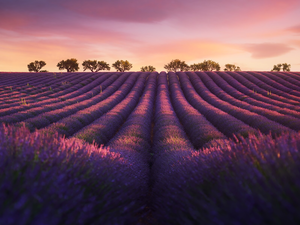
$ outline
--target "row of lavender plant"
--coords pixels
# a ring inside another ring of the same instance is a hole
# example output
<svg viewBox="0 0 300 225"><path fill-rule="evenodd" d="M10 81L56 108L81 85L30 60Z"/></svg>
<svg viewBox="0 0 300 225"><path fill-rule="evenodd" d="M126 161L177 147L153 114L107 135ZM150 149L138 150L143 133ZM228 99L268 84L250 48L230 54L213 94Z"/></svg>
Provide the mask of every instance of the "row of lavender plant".
<svg viewBox="0 0 300 225"><path fill-rule="evenodd" d="M38 79L45 76L41 73L19 73L15 72L13 73L4 73L0 74L1 78L1 84L5 86L6 85L10 85L12 84L18 86L22 86L26 85L29 80L33 80ZM0 90L5 90L3 89L2 89Z"/></svg>
<svg viewBox="0 0 300 225"><path fill-rule="evenodd" d="M256 71L255 73L249 72L251 74L261 80L267 83L275 88L279 90L281 90L294 96L300 97L299 87L288 82L283 79L276 76L271 73L263 72L257 73Z"/></svg>
<svg viewBox="0 0 300 225"><path fill-rule="evenodd" d="M153 224L175 225L180 224L203 224L207 225L240 224L246 225L261 224L285 224L296 225L300 223L300 215L298 211L300 204L300 184L299 180L300 172L300 133L289 133L273 139L271 135L261 135L257 136L251 135L247 139L243 139L238 143L231 141L219 146L204 149L201 151L185 150L185 155L180 152L173 152L173 159L170 163L168 155L161 155L161 161L168 160L169 166L164 168L164 183L155 187L154 192L158 194L155 199L158 204L153 215L157 222ZM163 195L158 192L163 190Z"/></svg>
<svg viewBox="0 0 300 225"><path fill-rule="evenodd" d="M80 84L74 85L74 87L68 91L69 93L58 97L45 100L34 103L16 106L5 109L0 109L0 116L11 115L15 115L12 113L18 113L26 110L29 114L33 113L34 114L39 114L41 109L43 110L40 112L46 112L47 109L51 110L54 109L58 109L68 105L71 105L78 102L78 101L82 101L86 99L91 98L100 93L117 78L116 74L112 75L107 74L99 77L89 84L84 86Z"/></svg>
<svg viewBox="0 0 300 225"><path fill-rule="evenodd" d="M53 123L46 127L42 129L44 133L45 132L57 132L64 135L68 137L72 135L81 129L90 124L99 118L110 110L124 99L130 91L136 82L140 74L141 73L130 73L132 74L124 73L129 78L125 82L122 80L118 80L122 85L118 90L114 92L114 94L106 98L102 101L89 107L79 111L62 119L55 123ZM110 88L114 88L113 84ZM116 86L119 84L115 84Z"/></svg>
<svg viewBox="0 0 300 225"><path fill-rule="evenodd" d="M226 136L217 129L198 111L189 104L184 96L177 77L175 73L170 72L168 73L169 81L170 93L172 105L180 121L194 146L195 149L199 149L205 144L207 144L213 140L226 139Z"/></svg>
<svg viewBox="0 0 300 225"><path fill-rule="evenodd" d="M228 84L224 79L214 72L207 72L207 73L212 80L213 80L215 84L228 94L226 98L219 93L221 92L217 92L223 97L220 98L225 100L234 98L237 100L231 101L227 101L242 108L246 108L249 109L248 104L252 105L254 110L253 111L258 113L262 110L260 109L266 109L269 113L270 111L269 110L277 112L284 115L287 115L295 117L299 119L300 117L300 109L298 106L298 111L295 111L287 109L264 102L258 101L248 96L245 96L244 94ZM250 111L252 111L251 108Z"/></svg>
<svg viewBox="0 0 300 225"><path fill-rule="evenodd" d="M113 152L109 149L88 144L76 139L64 139L56 134L52 135L36 132L32 133L27 129L1 125L0 134L0 224L11 225L29 224L34 225L53 225L62 224L66 225L127 224L137 224L139 218L145 207L145 196L147 192L147 182L149 175L149 166L139 162L141 156L132 151L131 155L133 160L122 157L119 153Z"/></svg>
<svg viewBox="0 0 300 225"><path fill-rule="evenodd" d="M210 77L211 76L213 76L214 72L208 72L206 73L202 72L198 73L198 74L200 78L206 86L211 92L213 94L217 96L217 97L230 104L250 111L256 113L281 124L284 126L288 127L297 131L300 130L300 120L294 117L287 115L281 114L275 111L266 108L254 106L245 102L236 99L228 94L219 87ZM210 76L208 76L209 73Z"/></svg>
<svg viewBox="0 0 300 225"><path fill-rule="evenodd" d="M272 73L268 72L269 73L263 72L263 74L265 74L270 78L281 84L282 84L287 87L296 90L299 94L300 90L300 81L296 79L295 79L289 75L284 72L283 73L279 72Z"/></svg>
<svg viewBox="0 0 300 225"><path fill-rule="evenodd" d="M293 72L272 72L276 75L279 74L284 76L286 77L285 80L290 81L290 79L293 84L295 79L296 80L297 80L299 83L300 79L299 73ZM292 79L294 80L291 80Z"/></svg>
<svg viewBox="0 0 300 225"><path fill-rule="evenodd" d="M9 107L9 103L10 104L18 105L20 101L20 98L25 98L28 103L32 103L38 101L44 100L45 99L49 99L48 95L53 93L55 91L59 91L61 87L62 88L65 88L65 85L62 84L62 82L51 85L40 84L39 86L34 86L28 82L26 85L19 87L9 86L10 90L8 90L6 94L1 97L3 98L1 98L5 104L1 106L1 108L5 108ZM74 74L73 77L70 74L68 77L64 82L66 82L66 80L74 80Z"/></svg>
<svg viewBox="0 0 300 225"><path fill-rule="evenodd" d="M109 111L96 120L92 123L87 126L76 132L73 136L77 138L82 139L90 143L94 142L100 145L105 145L116 133L133 110L137 104L143 91L145 86L145 82L148 75L148 73L143 73L139 75L139 76L137 81L131 90L126 97Z"/></svg>
<svg viewBox="0 0 300 225"><path fill-rule="evenodd" d="M181 85L183 91L186 98L190 104L202 114L206 117L207 120L211 122L214 126L229 138L234 138L234 136L240 135L246 137L251 133L255 134L257 131L253 128L241 121L229 114L213 106L203 99L201 97L195 90L188 77L185 73L181 72L177 72ZM194 125L197 126L197 124Z"/></svg>
<svg viewBox="0 0 300 225"><path fill-rule="evenodd" d="M247 76L249 76L249 74L243 75L245 74L234 72L228 72L225 74L229 75L239 82L244 85L249 89L253 91L254 94L258 94L257 95L253 97L257 97L260 95L259 94L265 97L282 102L288 104L292 106L298 106L299 104L299 102L288 98L288 96L284 96L278 95L270 90L266 84L260 81L254 77L253 76L254 80L250 80L245 78ZM219 72L216 73L220 74ZM290 108L293 109L295 108ZM270 94L271 92L271 96Z"/></svg>
<svg viewBox="0 0 300 225"><path fill-rule="evenodd" d="M91 106L103 100L112 94L112 93L118 89L111 88L107 91L104 91L102 95L101 91L102 87L98 87L93 89L98 89L99 94L95 96L92 95L93 91L97 91L97 90L93 90L72 99L57 103L55 103L38 107L22 112L11 114L13 115L3 116L0 120L1 122L10 123L25 122L27 127L32 131L36 128L39 129L51 123L59 120L71 114L83 109ZM107 79L102 83L104 87L110 86L113 81L117 78L117 74L116 76L112 76ZM121 86L121 83L118 84ZM68 104L63 103L67 102Z"/></svg>
<svg viewBox="0 0 300 225"><path fill-rule="evenodd" d="M276 122L270 120L265 117L249 111L230 104L227 102L220 99L211 93L207 88L202 82L199 76L195 73L191 72L186 72L190 78L192 84L199 95L206 101L210 104L216 107L249 125L254 128L257 129L266 134L272 133L273 135L282 133L283 131L287 132L291 132L292 130Z"/></svg>
<svg viewBox="0 0 300 225"><path fill-rule="evenodd" d="M140 214L140 223L143 224L143 222L148 221L151 211L150 211L149 207L151 199L151 184L149 179L150 177L150 168L152 164L153 153L151 151L151 139L152 131L151 127L153 116L153 111L155 99L157 83L156 81L157 77L157 72L150 74L148 78L146 83L145 90L137 106L127 119L115 136L107 143L108 148L115 152L120 153L122 157L133 160L135 164L140 164L140 168L148 167L148 175L146 180L148 189L147 196L144 197L148 207L145 208L144 212ZM140 157L136 160L133 156L137 155Z"/></svg>
<svg viewBox="0 0 300 225"><path fill-rule="evenodd" d="M216 72L219 76L221 78L227 82L230 85L237 90L246 95L247 96L242 96L238 99L245 101L246 102L250 101L248 99L250 96L252 100L253 99L276 106L280 107L281 109L288 110L288 109L293 110L299 112L300 108L299 106L293 105L270 97L274 94L269 91L265 91L267 96L265 96L260 92L256 93L257 90L260 89L258 86L251 86L251 82L247 82L248 80L236 73L232 73L235 75L233 76L238 76L250 85L248 85L248 86L240 80L229 75L229 72ZM262 88L261 91L263 91Z"/></svg>
<svg viewBox="0 0 300 225"><path fill-rule="evenodd" d="M23 122L32 132L35 129L40 129L50 125L51 124L80 111L83 113L85 112L83 110L93 107L95 108L97 104L101 104L101 101L105 100L116 92L122 85L128 77L129 73L121 76L117 79L118 75L116 74L110 77L101 84L106 88L104 92L101 92L95 96L91 98L90 92L85 94L77 97L70 102L74 103L74 104L61 108L53 109L39 115L35 117L27 119L17 124L19 126L23 126ZM7 117L6 123L9 118L11 117ZM28 114L27 112L26 118L28 118ZM14 116L11 120L15 120ZM54 105L57 107L57 104Z"/></svg>
<svg viewBox="0 0 300 225"><path fill-rule="evenodd" d="M263 81L264 80L257 79L262 76L255 76L249 72L235 72L241 75L249 81L253 83L259 87L263 89L264 89L264 93L267 91L271 91L272 95L269 97L272 97L275 93L277 98L278 95L279 97L279 99L285 99L282 101L287 102L291 102L291 104L298 105L299 105L299 98L295 96L291 95L286 92L279 89L275 88L267 83L265 83L270 80L266 79L266 82ZM231 74L230 72L229 74Z"/></svg>
<svg viewBox="0 0 300 225"><path fill-rule="evenodd" d="M153 116L153 111L155 99L156 92L157 78L158 73L153 71L149 76L146 82L145 88L143 93L138 104L126 120L120 129L112 139L111 138L107 144L109 148L117 150L122 150L121 154L129 158L132 151L136 151L143 155L143 156L148 163L150 163L151 139L151 127Z"/></svg>
<svg viewBox="0 0 300 225"><path fill-rule="evenodd" d="M22 82L20 85L17 81L9 83L11 88L7 89L7 95L12 97L14 96L14 92L15 90L16 95L25 94L37 95L45 91L49 91L49 86L53 86L53 90L58 90L57 86L61 84L64 81L74 82L72 81L77 78L88 77L89 77L86 73L86 77L85 75L78 76L77 74L68 73L63 75L62 75L58 78L55 74L55 78L51 75L47 74L43 74L43 79L40 79L40 76L36 76L36 74L32 74L30 79L25 79L26 83Z"/></svg>
<svg viewBox="0 0 300 225"><path fill-rule="evenodd" d="M158 77L157 91L155 105L154 127L153 132L153 143L152 152L154 152L153 163L151 170L151 183L152 187L151 198L151 208L154 213L161 211L161 205L165 204L166 199L163 199L163 196L167 196L169 190L164 187L170 180L169 174L170 170L174 169L174 157L179 155L184 156L188 150L193 149L193 145L188 138L180 122L175 113L171 103L168 86L167 76L165 72L161 72ZM159 224L159 221L152 221L153 224Z"/></svg>
<svg viewBox="0 0 300 225"><path fill-rule="evenodd" d="M67 82L70 82L65 80L66 84L62 82L50 87L49 86L42 88L35 87L35 89L39 90L38 93L35 93L31 90L27 90L26 96L23 98L25 99L27 104L35 103L38 101L48 100L51 98L59 97L61 95L66 94L75 90L83 86L90 84L95 78L99 76L95 75L94 76L88 75L86 74L85 76L78 76L81 77L81 80L75 79L77 77L75 76L71 79L70 77L69 79L71 83ZM5 99L3 100L7 102L7 104L1 105L1 108L6 108L20 105L20 99L22 94L24 93L20 93L14 96L8 96L9 100ZM74 84L74 86L70 84L70 83ZM82 77L86 78L84 80Z"/></svg>

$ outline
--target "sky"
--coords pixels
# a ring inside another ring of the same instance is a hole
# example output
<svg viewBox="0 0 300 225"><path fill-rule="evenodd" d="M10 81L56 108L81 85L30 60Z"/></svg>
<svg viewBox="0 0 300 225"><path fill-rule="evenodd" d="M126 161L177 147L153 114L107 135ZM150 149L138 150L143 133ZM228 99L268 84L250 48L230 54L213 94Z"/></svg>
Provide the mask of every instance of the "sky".
<svg viewBox="0 0 300 225"><path fill-rule="evenodd" d="M0 71L11 72L28 72L27 64L36 60L42 60L47 63L43 69L53 72L59 71L57 65L59 61L75 57L79 63L79 71L83 71L82 62L86 60L94 60L105 61L111 65L117 60L127 60L134 65L131 71L139 71L142 66L152 65L159 71L164 71L164 65L175 59L183 60L188 64L198 63L208 59L219 63L222 71L227 63L238 65L244 71L270 71L276 63L291 63L291 71L300 71L300 0L294 0L157 0L37 0L0 0Z"/></svg>

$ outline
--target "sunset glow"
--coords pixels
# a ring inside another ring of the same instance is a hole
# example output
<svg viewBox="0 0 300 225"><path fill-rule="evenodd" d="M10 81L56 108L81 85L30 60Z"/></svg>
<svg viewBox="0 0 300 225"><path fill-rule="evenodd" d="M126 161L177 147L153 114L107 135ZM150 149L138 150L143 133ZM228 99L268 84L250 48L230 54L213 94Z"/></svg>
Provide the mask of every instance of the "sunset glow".
<svg viewBox="0 0 300 225"><path fill-rule="evenodd" d="M291 71L300 71L300 4L299 0L255 0L251 1L229 0L214 0L210 1L198 0L167 0L163 1L155 0L112 0L108 1L90 0L83 1L75 0L34 0L22 1L12 0L8 1L0 0L0 71L15 72L28 71L27 65L34 60L44 60L47 64L43 69L53 72L59 71L56 65L59 61L70 58L76 58L79 63L79 71L83 71L81 63L85 60L103 60L111 65L117 60L127 60L134 65L131 71L139 71L142 66L151 65L159 71L164 70L163 66L173 59L185 60L188 65L210 59L219 63L222 71L227 63L235 64L243 70L270 71L276 63L291 63Z"/></svg>

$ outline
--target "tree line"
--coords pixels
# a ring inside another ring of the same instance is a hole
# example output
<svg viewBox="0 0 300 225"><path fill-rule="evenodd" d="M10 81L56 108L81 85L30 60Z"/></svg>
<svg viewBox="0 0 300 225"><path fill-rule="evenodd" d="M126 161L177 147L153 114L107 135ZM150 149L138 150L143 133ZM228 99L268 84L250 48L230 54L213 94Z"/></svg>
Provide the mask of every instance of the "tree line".
<svg viewBox="0 0 300 225"><path fill-rule="evenodd" d="M200 63L196 63L189 65L184 61L178 60L180 59L176 59L163 66L168 72L173 71L173 72L182 71L220 71L221 67L217 62L210 60L205 60ZM89 70L92 72L97 72L101 71L106 70L110 71L111 68L108 63L104 61L90 60L85 60L82 64L84 71ZM65 69L69 72L75 72L79 70L79 65L76 58L70 58L72 59L62 60L57 65L60 71ZM128 71L132 68L132 64L127 61L129 60L118 60L111 65L119 72L123 72ZM40 70L47 64L43 61L39 61L37 60L27 65L29 72L49 72L46 70ZM291 65L286 63L284 63L275 65L271 71L281 71L281 69L284 71L290 71ZM240 67L233 64L225 64L224 71L241 71ZM156 71L156 67L150 65L148 66L144 66L139 69L143 72L152 72Z"/></svg>

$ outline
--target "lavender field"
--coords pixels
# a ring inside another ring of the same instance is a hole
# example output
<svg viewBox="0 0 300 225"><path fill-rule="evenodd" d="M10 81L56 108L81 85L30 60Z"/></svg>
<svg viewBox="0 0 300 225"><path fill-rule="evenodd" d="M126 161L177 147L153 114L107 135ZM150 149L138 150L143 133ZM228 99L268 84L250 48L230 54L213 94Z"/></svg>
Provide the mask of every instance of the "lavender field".
<svg viewBox="0 0 300 225"><path fill-rule="evenodd" d="M0 73L0 152L0 224L12 225L103 224L201 224L209 225L300 224L300 73L294 72L158 72L38 73Z"/></svg>

